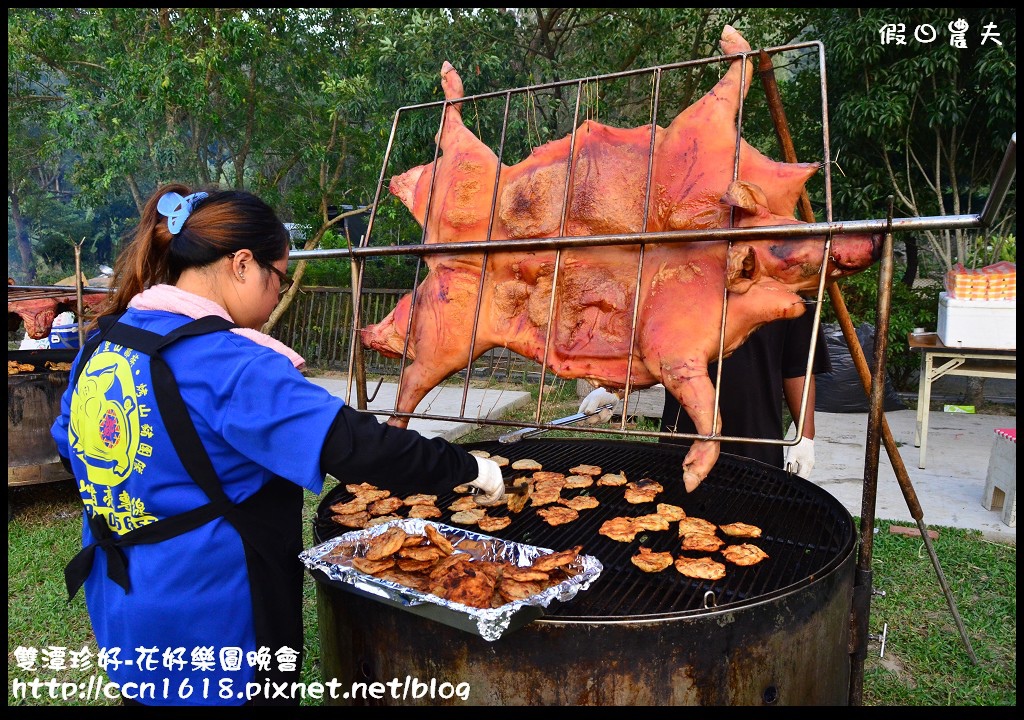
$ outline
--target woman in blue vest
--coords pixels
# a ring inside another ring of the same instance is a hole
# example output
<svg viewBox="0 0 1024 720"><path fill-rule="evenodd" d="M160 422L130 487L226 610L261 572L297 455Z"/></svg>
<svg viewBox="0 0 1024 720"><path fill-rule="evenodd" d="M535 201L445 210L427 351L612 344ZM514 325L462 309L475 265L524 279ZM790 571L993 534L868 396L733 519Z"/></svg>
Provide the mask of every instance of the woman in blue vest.
<svg viewBox="0 0 1024 720"><path fill-rule="evenodd" d="M301 608L303 570L299 561L303 489L320 494L327 473L346 482L371 482L398 493L444 491L463 482L478 487L480 504L500 503L504 494L501 468L450 443L379 423L372 414L359 412L301 375L302 357L260 331L287 286L289 234L270 206L249 192L210 190L196 192L176 183L160 189L147 203L133 239L117 259L111 297L76 362L52 434L77 483L84 503L82 550L65 569L70 597L82 586L99 648L98 663L120 687L125 704L182 705L298 704L296 695L272 691L300 680L303 634Z"/></svg>

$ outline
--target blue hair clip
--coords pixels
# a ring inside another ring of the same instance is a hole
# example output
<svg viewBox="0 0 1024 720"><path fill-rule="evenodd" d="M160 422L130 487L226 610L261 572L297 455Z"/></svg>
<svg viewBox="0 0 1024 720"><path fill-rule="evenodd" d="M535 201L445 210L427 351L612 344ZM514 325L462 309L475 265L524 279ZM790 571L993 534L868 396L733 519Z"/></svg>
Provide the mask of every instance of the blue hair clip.
<svg viewBox="0 0 1024 720"><path fill-rule="evenodd" d="M171 234L175 235L179 233L185 221L198 202L208 197L208 193L199 191L184 197L175 192L165 193L158 202L157 211L162 215L168 218L168 228Z"/></svg>

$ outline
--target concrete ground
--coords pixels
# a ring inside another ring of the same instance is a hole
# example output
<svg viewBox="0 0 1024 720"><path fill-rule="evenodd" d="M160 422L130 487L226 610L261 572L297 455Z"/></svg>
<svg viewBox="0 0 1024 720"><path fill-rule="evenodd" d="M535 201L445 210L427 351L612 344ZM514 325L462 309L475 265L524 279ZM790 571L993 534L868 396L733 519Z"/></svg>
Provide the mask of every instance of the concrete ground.
<svg viewBox="0 0 1024 720"><path fill-rule="evenodd" d="M990 540L1016 544L1016 528L1003 523L1001 511L985 509L981 503L997 428L1016 427L1016 416L931 412L924 469L919 467L921 450L914 446L916 411L907 409L884 414L921 509L923 522L928 526L944 526L979 530ZM816 458L810 480L829 491L854 515L862 516L868 418L867 413L839 414L817 412L815 416L816 430L815 444ZM887 452L883 445L879 455L875 509L875 518L915 523Z"/></svg>
<svg viewBox="0 0 1024 720"><path fill-rule="evenodd" d="M978 415L931 411L925 468L919 468L920 452L914 445L916 411L901 410L884 413L923 514L921 518L927 527L950 527L980 530L988 540L1016 544L1016 528L1004 524L1001 511L984 509L981 501L997 428L1016 427L1015 415ZM843 414L816 412L815 464L809 480L829 491L855 516L863 516L867 413ZM529 393L505 390L469 390L465 412L461 412L462 388L435 388L416 410L444 417L501 417L509 408L529 402ZM883 444L879 455L875 504L875 519L915 523ZM424 420L413 419L409 425L428 437L440 435L454 441L475 426L461 421ZM383 384L370 408L385 413L394 407L395 384ZM311 378L337 395L346 397L345 379Z"/></svg>

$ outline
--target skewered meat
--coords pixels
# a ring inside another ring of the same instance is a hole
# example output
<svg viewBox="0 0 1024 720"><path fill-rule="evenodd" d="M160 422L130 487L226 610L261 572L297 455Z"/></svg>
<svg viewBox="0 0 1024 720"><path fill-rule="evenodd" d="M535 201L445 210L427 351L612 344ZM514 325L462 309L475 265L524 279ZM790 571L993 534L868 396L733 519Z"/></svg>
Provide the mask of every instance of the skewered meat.
<svg viewBox="0 0 1024 720"><path fill-rule="evenodd" d="M37 340L47 337L51 332L54 319L63 312L77 312L77 292L73 289L69 289L69 293L40 298L8 301L9 330L17 329L17 317L24 325L26 334L29 338ZM91 293L82 294L83 308L87 316L97 311L109 297L104 293Z"/></svg>
<svg viewBox="0 0 1024 720"><path fill-rule="evenodd" d="M640 264L640 245L567 248L559 252L556 287L555 249L492 252L426 255L429 271L415 293L404 296L385 320L360 330L363 345L391 357L408 357L396 409L411 414L427 392L488 350L499 346L546 364L555 375L613 389L646 388L660 382L678 399L701 435L714 435L715 390L707 371L708 363L730 354L760 325L806 312L800 293L817 292L822 272L827 282L864 270L880 256L881 236L845 234L832 238L714 240L648 243ZM736 57L714 89L677 115L667 127L613 128L588 119L570 136L539 146L523 161L508 167L463 123L459 100L464 97L463 81L449 62L441 66L441 85L447 100L437 141L440 153L435 161L393 177L389 186L424 229L425 243L439 243L688 230L795 225L795 204L818 163L782 163L771 160L737 136L736 115L755 72L750 57ZM683 481L688 492L700 484L718 459L718 441L694 440L683 462ZM733 55L751 50L748 42L728 24L720 37L722 53ZM393 417L389 424L406 427L408 417Z"/></svg>

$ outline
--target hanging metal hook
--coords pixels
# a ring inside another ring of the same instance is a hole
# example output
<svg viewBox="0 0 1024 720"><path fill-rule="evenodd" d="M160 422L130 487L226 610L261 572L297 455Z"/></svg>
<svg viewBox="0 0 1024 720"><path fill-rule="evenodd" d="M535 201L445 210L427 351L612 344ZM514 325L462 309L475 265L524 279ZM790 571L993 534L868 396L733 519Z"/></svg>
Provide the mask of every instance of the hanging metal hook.
<svg viewBox="0 0 1024 720"><path fill-rule="evenodd" d="M382 386L385 378L382 375L372 393L368 398L367 402L372 403L376 397L378 392Z"/></svg>

